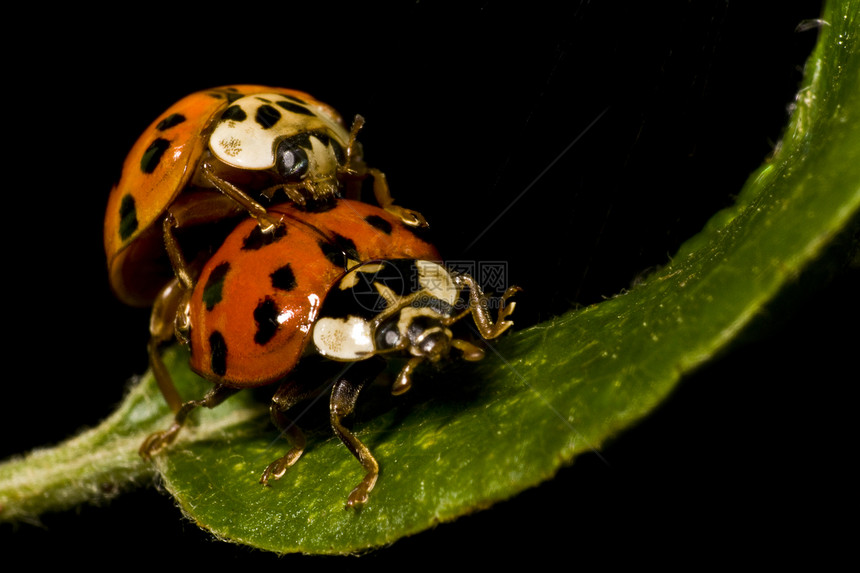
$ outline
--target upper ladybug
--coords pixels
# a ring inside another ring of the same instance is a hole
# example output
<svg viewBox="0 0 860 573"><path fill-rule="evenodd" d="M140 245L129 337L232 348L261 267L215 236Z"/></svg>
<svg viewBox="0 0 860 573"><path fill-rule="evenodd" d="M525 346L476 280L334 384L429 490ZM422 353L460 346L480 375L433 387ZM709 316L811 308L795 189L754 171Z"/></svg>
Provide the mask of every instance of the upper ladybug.
<svg viewBox="0 0 860 573"><path fill-rule="evenodd" d="M125 160L120 180L110 194L105 218L104 239L111 285L118 297L129 305L148 306L172 275L162 243L164 216L170 211L174 227L187 228L249 213L260 223L262 229L271 231L281 220L269 214L264 206L280 191L295 204L310 209L327 206L332 200L364 177L373 176L377 203L410 225L427 225L421 215L393 205L382 173L365 165L354 137L364 121L358 115L350 132L335 109L302 91L255 85L236 85L195 92L172 105L144 131Z"/></svg>

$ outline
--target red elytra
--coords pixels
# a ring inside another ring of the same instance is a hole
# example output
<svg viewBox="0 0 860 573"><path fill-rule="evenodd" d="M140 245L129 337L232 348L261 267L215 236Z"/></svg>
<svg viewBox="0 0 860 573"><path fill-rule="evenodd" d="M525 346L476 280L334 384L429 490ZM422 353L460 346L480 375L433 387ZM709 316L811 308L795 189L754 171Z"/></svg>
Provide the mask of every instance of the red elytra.
<svg viewBox="0 0 860 573"><path fill-rule="evenodd" d="M255 387L278 381L294 368L305 348L313 321L331 285L343 274L348 257L356 261L399 258L440 259L438 251L395 217L378 207L357 201L341 200L331 209L323 212L302 212L290 203L269 208L269 212L284 215L282 232L266 238L254 220L246 220L239 224L204 266L191 296L187 313L190 318L191 367L198 374L219 385L237 388Z"/></svg>
<svg viewBox="0 0 860 573"><path fill-rule="evenodd" d="M333 108L302 91L257 85L236 85L215 88L194 93L176 102L148 127L133 146L125 161L120 179L109 196L104 225L104 245L108 263L110 284L117 297L126 304L137 306L150 306L158 292L173 276L164 251L160 222L168 209L180 200L191 186L198 167L207 150L208 138L213 120L233 101L240 97L257 93L274 93L298 98L342 126L343 120ZM243 213L240 207L214 190L203 191L195 189L196 193L205 194L205 201L198 197L191 201L184 197L186 204L199 205L211 200L207 207L201 208L187 220L208 221Z"/></svg>

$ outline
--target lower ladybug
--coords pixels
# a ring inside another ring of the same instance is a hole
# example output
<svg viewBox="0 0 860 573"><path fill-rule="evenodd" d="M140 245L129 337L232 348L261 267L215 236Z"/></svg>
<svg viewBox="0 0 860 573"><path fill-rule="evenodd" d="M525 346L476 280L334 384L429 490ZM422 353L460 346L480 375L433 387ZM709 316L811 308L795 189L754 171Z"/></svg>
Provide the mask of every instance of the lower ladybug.
<svg viewBox="0 0 860 573"><path fill-rule="evenodd" d="M269 208L284 218L278 234L264 233L252 218L240 223L198 273L188 268L183 276L198 276L194 283L182 284L182 273L154 306L151 324L150 361L161 391L176 413L171 427L148 437L139 450L144 459L158 453L174 440L190 412L199 407L215 407L238 390L281 382L270 407L272 420L290 436L293 448L266 468L260 481L264 484L281 477L302 453L305 441L301 430L287 419L286 411L319 389L318 378L303 382L295 368L306 351L335 362L357 362L333 387L330 404L332 428L368 472L349 497L347 507L362 505L376 482L379 465L368 450L342 422L353 409L361 387L380 373L383 356L406 353L410 358L394 383L393 392L399 395L410 388L412 371L423 361L440 362L456 347L468 360L479 360L484 354L474 344L453 337L449 325L471 315L483 339L494 339L512 325L506 319L516 304L503 304L517 289L507 289L495 323L490 317L488 299L469 275L451 275L432 260L439 260L438 252L397 218L377 207L344 199L325 213L304 213L289 203ZM215 385L202 399L182 402L160 358L159 347L175 336L190 348L190 368ZM467 303L459 305L460 291L469 289Z"/></svg>

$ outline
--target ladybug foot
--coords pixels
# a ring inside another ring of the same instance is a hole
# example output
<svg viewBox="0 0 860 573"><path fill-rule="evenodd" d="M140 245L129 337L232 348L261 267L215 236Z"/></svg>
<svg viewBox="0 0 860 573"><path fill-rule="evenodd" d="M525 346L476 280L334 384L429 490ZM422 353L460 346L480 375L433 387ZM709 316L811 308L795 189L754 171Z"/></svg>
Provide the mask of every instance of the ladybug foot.
<svg viewBox="0 0 860 573"><path fill-rule="evenodd" d="M260 230L263 234L269 237L276 237L281 233L285 232L283 218L267 214L264 216L257 218Z"/></svg>
<svg viewBox="0 0 860 573"><path fill-rule="evenodd" d="M370 493L374 487L378 476L378 472L370 472L365 477L353 490L350 494L347 501L345 509L353 508L358 509L364 505L367 501Z"/></svg>
<svg viewBox="0 0 860 573"><path fill-rule="evenodd" d="M299 458L303 451L302 449L294 448L284 456L268 465L261 477L259 481L263 486L268 486L269 479L279 480L286 473L287 469L293 465Z"/></svg>
<svg viewBox="0 0 860 573"><path fill-rule="evenodd" d="M154 433L147 437L139 449L139 455L145 460L149 460L154 456L160 453L165 449L173 442L180 427L179 425L174 425L167 430Z"/></svg>
<svg viewBox="0 0 860 573"><path fill-rule="evenodd" d="M494 323L486 309L488 306L488 299L481 293L478 298L478 302L473 309L475 313L476 324L483 338L487 340L491 340L499 337L514 324L513 322L505 319L513 313L516 307L516 302L507 303L507 299L514 295L522 290L520 287L512 286L507 289L501 298L496 320Z"/></svg>
<svg viewBox="0 0 860 573"><path fill-rule="evenodd" d="M519 286L510 286L501 297L501 305L498 312L496 327L496 336L498 336L514 324L513 322L503 320L514 312L516 306L516 302L511 302L510 304L506 304L506 300L522 290Z"/></svg>
<svg viewBox="0 0 860 573"><path fill-rule="evenodd" d="M386 211L399 218L403 224L411 227L424 228L428 227L429 225L425 218L420 212L394 205L389 205L385 207L385 211Z"/></svg>

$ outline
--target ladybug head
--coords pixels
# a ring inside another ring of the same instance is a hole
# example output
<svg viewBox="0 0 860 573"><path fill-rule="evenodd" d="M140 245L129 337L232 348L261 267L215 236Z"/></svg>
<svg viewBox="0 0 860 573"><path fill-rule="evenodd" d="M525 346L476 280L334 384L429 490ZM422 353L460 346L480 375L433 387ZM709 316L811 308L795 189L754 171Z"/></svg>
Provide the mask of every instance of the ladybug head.
<svg viewBox="0 0 860 573"><path fill-rule="evenodd" d="M213 158L233 169L265 173L275 179L270 186L260 189L242 189L246 192L258 192L269 198L278 189L283 189L290 199L302 205L304 196L312 200L329 199L338 193L340 176L348 166L352 136L341 124L339 117L333 117L320 106L289 95L273 93L258 93L237 99L228 106L215 121L208 144Z"/></svg>
<svg viewBox="0 0 860 573"><path fill-rule="evenodd" d="M410 356L421 357L435 363L447 357L451 348L452 333L443 320L444 316L436 313L432 308L416 306L409 306L387 320L386 324L382 325L377 334L377 346L382 349L393 348L403 348Z"/></svg>
<svg viewBox="0 0 860 573"><path fill-rule="evenodd" d="M288 193L291 189L303 193L311 201L325 200L336 196L339 192L339 174L346 161L346 155L343 148L336 139L323 132L305 132L282 139L275 148L275 162L274 169Z"/></svg>
<svg viewBox="0 0 860 573"><path fill-rule="evenodd" d="M402 394L410 388L412 371L421 363L439 364L449 357L452 348L458 349L466 360L480 360L484 351L467 341L455 338L449 327L471 312L456 312L460 287L444 267L429 261L402 259L403 260L368 261L350 270L330 293L313 330L313 340L319 354L340 361L363 360L375 355L390 356L397 354L408 358L392 389L393 394Z"/></svg>
<svg viewBox="0 0 860 573"><path fill-rule="evenodd" d="M391 322L397 326L380 329L379 335L388 338L388 342L394 342L392 349L400 349L406 351L411 357L398 375L392 387L392 394L397 395L403 394L411 388L411 372L421 363L439 364L448 358L453 347L458 349L465 360L474 361L481 360L485 353L479 348L471 343L455 337L448 326L462 316L453 316L447 313L438 314L425 307L408 307L401 310ZM395 328L401 332L397 335ZM377 348L384 349L378 344Z"/></svg>

